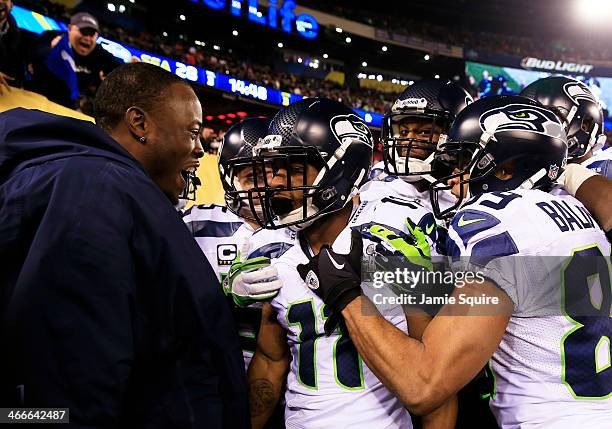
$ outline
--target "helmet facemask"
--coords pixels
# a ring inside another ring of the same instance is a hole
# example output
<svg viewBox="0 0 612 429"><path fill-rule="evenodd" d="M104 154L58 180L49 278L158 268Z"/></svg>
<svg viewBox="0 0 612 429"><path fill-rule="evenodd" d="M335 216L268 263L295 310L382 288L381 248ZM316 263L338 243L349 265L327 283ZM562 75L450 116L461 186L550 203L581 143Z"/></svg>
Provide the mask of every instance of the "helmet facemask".
<svg viewBox="0 0 612 429"><path fill-rule="evenodd" d="M484 153L485 144L481 144L468 141L452 142L448 142L443 138L439 143L434 157L433 166L440 177L430 185L430 198L434 215L437 219L444 219L452 217L470 197L469 193L470 173L475 165ZM450 193L457 198L455 203L443 210L440 204L440 197L442 193ZM491 170L494 170L494 166L491 166Z"/></svg>
<svg viewBox="0 0 612 429"><path fill-rule="evenodd" d="M259 173L254 187L246 191L242 191L242 199L246 199L251 207L259 207L261 210L253 210L256 222L266 229L277 229L285 227L291 227L296 230L305 228L330 208L335 203L334 192L321 189L320 182L329 170L322 156L315 147L292 147L288 146L265 151L254 157L250 161L245 167L266 174ZM325 201L329 202L319 208L315 202Z"/></svg>
<svg viewBox="0 0 612 429"><path fill-rule="evenodd" d="M196 176L195 170L182 170L181 174L186 183L185 187L183 191L179 197L179 200L188 201L195 201L196 197L197 187L202 185L200 179Z"/></svg>
<svg viewBox="0 0 612 429"><path fill-rule="evenodd" d="M400 177L409 182L415 182L423 179L432 182L436 173L433 164L434 155L440 134L446 132L450 124L450 121L447 114L429 110L431 111L420 113L394 113L387 115L384 119L382 127L382 153L386 174ZM421 137L406 137L414 130L424 135Z"/></svg>
<svg viewBox="0 0 612 429"><path fill-rule="evenodd" d="M596 150L602 147L606 141L606 137L601 128L601 120L592 115L600 116L601 114L597 107L585 105L581 105L573 109L564 117L566 125L566 130L568 138L568 160L578 159L584 156L591 150Z"/></svg>
<svg viewBox="0 0 612 429"><path fill-rule="evenodd" d="M245 219L259 223L257 219L262 217L261 201L256 198L250 198L253 189L262 186L265 180L264 170L256 164L253 158L243 158L230 159L225 165L220 165L220 169L224 182L231 185L225 189L225 198L227 207L235 214Z"/></svg>

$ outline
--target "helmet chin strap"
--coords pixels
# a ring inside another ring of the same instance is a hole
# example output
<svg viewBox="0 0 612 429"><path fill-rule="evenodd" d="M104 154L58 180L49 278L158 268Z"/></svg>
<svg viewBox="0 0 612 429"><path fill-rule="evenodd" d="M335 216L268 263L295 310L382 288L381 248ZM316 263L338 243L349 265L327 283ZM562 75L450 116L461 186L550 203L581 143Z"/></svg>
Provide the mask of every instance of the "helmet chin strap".
<svg viewBox="0 0 612 429"><path fill-rule="evenodd" d="M308 204L306 207L306 218L313 216L311 220L288 226L289 229L296 232L300 231L312 225L316 219L319 218L314 216L319 212L319 209L312 204ZM304 217L302 217L303 209L303 205L291 211L291 212L286 215L281 217L279 215L279 220L278 224L281 225L293 222L298 221Z"/></svg>
<svg viewBox="0 0 612 429"><path fill-rule="evenodd" d="M422 173L431 173L431 164L434 158L435 152L432 152L427 158L423 160L411 157L408 158L408 172ZM436 179L429 174L401 176L403 180L409 183L413 183L421 180L425 180L431 183L433 183ZM405 164L405 160L403 157L399 157L396 161L396 171L406 171Z"/></svg>
<svg viewBox="0 0 612 429"><path fill-rule="evenodd" d="M523 182L518 188L519 189L533 189L533 188L538 181L543 178L547 174L546 169L542 168L533 175Z"/></svg>

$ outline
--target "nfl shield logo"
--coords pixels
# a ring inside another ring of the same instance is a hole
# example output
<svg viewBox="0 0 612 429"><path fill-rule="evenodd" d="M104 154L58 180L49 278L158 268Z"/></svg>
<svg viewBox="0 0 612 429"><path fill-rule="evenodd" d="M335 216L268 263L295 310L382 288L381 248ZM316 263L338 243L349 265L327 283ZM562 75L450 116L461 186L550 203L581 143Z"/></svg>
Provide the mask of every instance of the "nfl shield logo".
<svg viewBox="0 0 612 429"><path fill-rule="evenodd" d="M305 280L306 283L310 289L315 290L319 288L319 280L316 274L312 270L307 273Z"/></svg>
<svg viewBox="0 0 612 429"><path fill-rule="evenodd" d="M557 179L559 171L559 167L555 164L553 164L549 166L548 177L553 181Z"/></svg>

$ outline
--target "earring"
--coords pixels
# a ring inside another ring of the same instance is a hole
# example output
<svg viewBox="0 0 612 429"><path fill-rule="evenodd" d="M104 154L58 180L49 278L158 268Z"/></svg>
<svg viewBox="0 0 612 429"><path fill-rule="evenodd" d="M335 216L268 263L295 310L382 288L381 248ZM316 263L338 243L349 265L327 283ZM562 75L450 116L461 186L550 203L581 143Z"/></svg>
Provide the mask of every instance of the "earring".
<svg viewBox="0 0 612 429"><path fill-rule="evenodd" d="M139 139L140 143L145 143L146 139L146 137L142 136L144 137L142 137Z"/></svg>

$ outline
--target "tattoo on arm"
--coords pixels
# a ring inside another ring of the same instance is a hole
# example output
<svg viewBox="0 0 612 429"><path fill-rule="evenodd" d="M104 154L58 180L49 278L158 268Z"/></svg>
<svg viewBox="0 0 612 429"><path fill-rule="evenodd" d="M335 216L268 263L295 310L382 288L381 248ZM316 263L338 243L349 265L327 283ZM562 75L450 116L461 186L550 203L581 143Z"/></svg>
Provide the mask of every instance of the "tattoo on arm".
<svg viewBox="0 0 612 429"><path fill-rule="evenodd" d="M273 383L266 379L256 379L249 384L249 397L250 413L253 418L272 411L276 405L276 402Z"/></svg>

